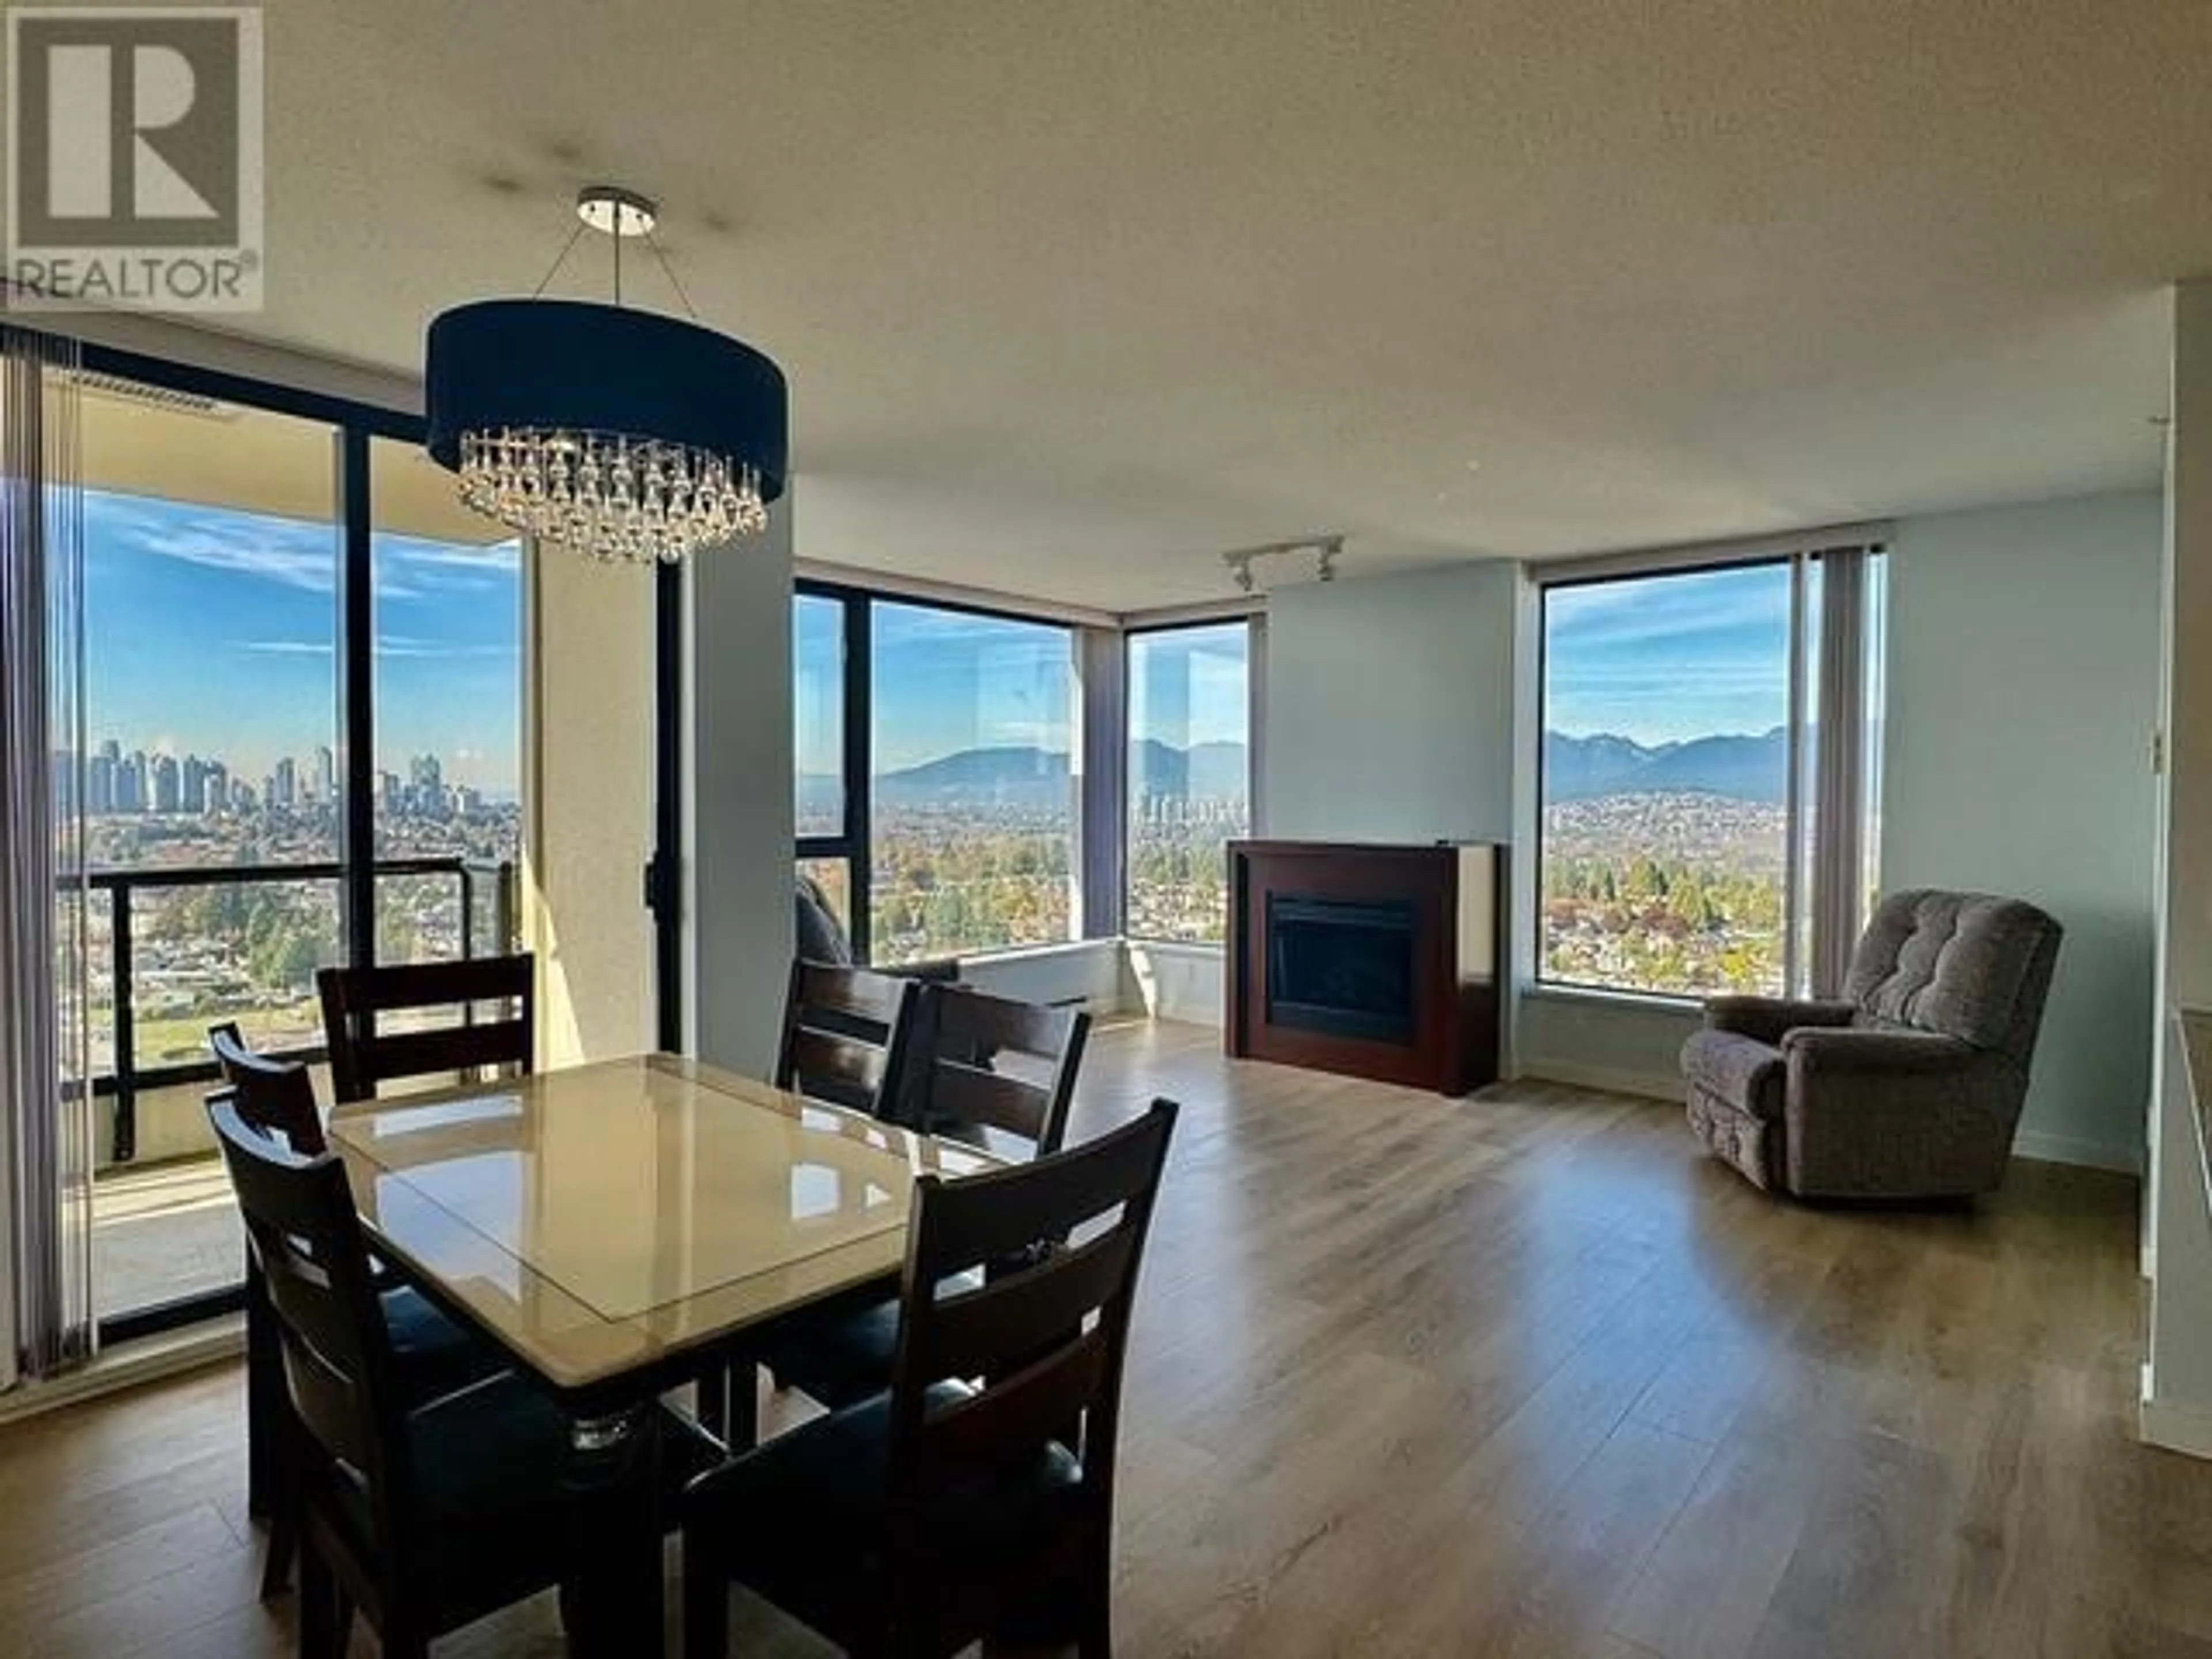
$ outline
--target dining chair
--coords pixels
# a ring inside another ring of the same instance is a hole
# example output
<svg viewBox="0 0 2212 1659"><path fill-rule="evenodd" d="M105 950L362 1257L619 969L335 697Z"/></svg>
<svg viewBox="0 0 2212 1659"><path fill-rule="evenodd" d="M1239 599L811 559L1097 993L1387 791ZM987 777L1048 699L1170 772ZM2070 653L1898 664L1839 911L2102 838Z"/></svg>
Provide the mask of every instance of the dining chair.
<svg viewBox="0 0 2212 1659"><path fill-rule="evenodd" d="M383 1082L496 1067L532 1070L535 1042L535 963L532 954L521 954L446 962L361 968L326 967L316 977L335 1096L341 1103L374 1098ZM380 1031L380 1015L454 1007L463 1010L460 1023ZM498 1011L489 1018L473 1018L477 1006L489 1004Z"/></svg>
<svg viewBox="0 0 2212 1659"><path fill-rule="evenodd" d="M882 1115L904 1085L919 983L903 977L799 957L792 964L775 1079L775 1085L823 1102Z"/></svg>
<svg viewBox="0 0 2212 1659"><path fill-rule="evenodd" d="M789 975L774 1083L781 1089L873 1116L891 1116L913 1083L908 1058L922 986L913 979L802 957L793 958ZM751 1446L757 1434L757 1352L747 1349L722 1357L698 1382L700 1422L735 1449Z"/></svg>
<svg viewBox="0 0 2212 1659"><path fill-rule="evenodd" d="M248 1244L245 1279L249 1512L270 1517L270 1539L261 1590L265 1600L288 1587L300 1532L295 1478L286 1460L291 1440L278 1340L258 1255ZM209 1101L228 1104L248 1131L302 1158L319 1157L327 1150L323 1122L306 1065L257 1053L247 1045L234 1021L210 1027L208 1042L222 1073L223 1085ZM371 1263L402 1395L418 1403L465 1387L501 1369L497 1358L413 1289L394 1284Z"/></svg>
<svg viewBox="0 0 2212 1659"><path fill-rule="evenodd" d="M1053 1612L1072 1616L1083 1659L1110 1654L1111 1536L1120 1396L1134 1288L1177 1108L1160 1099L1140 1118L1073 1150L951 1182L921 1176L909 1217L896 1355L888 1391L811 1421L696 1480L684 1498L684 1650L688 1659L720 1659L727 1649L729 1587L743 1584L855 1655L937 1656ZM1027 1265L977 1284L959 1276L1014 1260Z"/></svg>
<svg viewBox="0 0 2212 1659"><path fill-rule="evenodd" d="M970 1140L989 1150L1032 1157L1060 1150L1078 1073L1087 1042L1091 1018L1079 1008L1051 1006L987 994L965 986L933 984L923 988L913 1052L919 1081L910 1105L911 1127ZM1009 1069L1008 1058L1027 1064L1024 1070Z"/></svg>
<svg viewBox="0 0 2212 1659"><path fill-rule="evenodd" d="M907 1109L915 1128L979 1144L997 1154L1028 1158L1060 1151L1091 1022L1082 1010L1040 1006L957 986L927 985L921 992L909 1067L919 1081ZM762 1339L756 1352L779 1387L794 1387L823 1404L836 1407L866 1398L889 1385L897 1330L899 1304L889 1298L862 1308L830 1306L781 1323ZM1026 1062L1030 1076L1012 1068L1017 1061Z"/></svg>
<svg viewBox="0 0 2212 1659"><path fill-rule="evenodd" d="M499 1373L427 1403L411 1399L402 1378L362 1227L342 1164L328 1153L308 1157L279 1146L251 1127L233 1103L219 1099L208 1109L263 1274L287 1392L299 1499L301 1595L297 1614L301 1659L332 1659L344 1652L355 1611L367 1618L391 1659L425 1659L431 1640L561 1580L569 1548L562 1483L568 1460L568 1425L552 1404L513 1373ZM673 1446L686 1446L681 1420L665 1413ZM696 1471L696 1460L677 1455L672 1468Z"/></svg>

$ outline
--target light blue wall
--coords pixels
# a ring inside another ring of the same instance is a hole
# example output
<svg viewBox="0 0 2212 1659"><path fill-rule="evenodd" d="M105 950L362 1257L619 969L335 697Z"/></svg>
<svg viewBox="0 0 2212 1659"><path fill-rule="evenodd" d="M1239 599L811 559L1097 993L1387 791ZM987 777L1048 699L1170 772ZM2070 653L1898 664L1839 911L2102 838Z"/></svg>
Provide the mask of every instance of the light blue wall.
<svg viewBox="0 0 2212 1659"><path fill-rule="evenodd" d="M2023 1153L2133 1166L2143 1146L2152 1038L2156 787L2149 758L2158 708L2162 501L2149 492L1917 518L1899 524L1892 545L1888 714L1884 755L1883 887L1956 886L2023 896L2051 910L2066 929L2021 1131Z"/></svg>
<svg viewBox="0 0 2212 1659"><path fill-rule="evenodd" d="M1270 596L1267 624L1262 797L1267 835L1289 838L1408 841L1509 839L1512 832L1513 652L1517 567L1498 561L1401 575L1293 586Z"/></svg>
<svg viewBox="0 0 2212 1659"><path fill-rule="evenodd" d="M2147 760L2157 704L2161 502L2145 492L1917 518L1899 522L1893 535L1882 884L1950 885L2014 893L2047 906L2068 927L2020 1147L2030 1155L2131 1166L2140 1154L2149 1079L2154 790ZM1504 838L1515 828L1514 634L1518 575L1510 565L1488 565L1286 591L1270 601L1264 789L1269 834L1320 838ZM1698 1024L1694 1010L1535 992L1520 998L1514 1042L1520 1070L1674 1095L1680 1040ZM1525 827L1516 858L1530 864Z"/></svg>
<svg viewBox="0 0 2212 1659"><path fill-rule="evenodd" d="M1679 1055L1684 1042L1703 1022L1695 1006L1662 1000L1611 999L1570 990L1541 988L1524 984L1517 1002L1515 1048L1520 1073L1671 1099L1680 1097ZM1531 924L1521 919L1524 933Z"/></svg>

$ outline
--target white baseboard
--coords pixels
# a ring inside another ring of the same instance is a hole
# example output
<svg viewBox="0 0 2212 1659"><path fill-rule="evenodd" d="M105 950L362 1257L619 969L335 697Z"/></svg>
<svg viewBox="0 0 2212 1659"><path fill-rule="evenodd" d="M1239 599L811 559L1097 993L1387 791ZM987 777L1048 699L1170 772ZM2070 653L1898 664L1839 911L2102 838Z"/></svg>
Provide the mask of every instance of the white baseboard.
<svg viewBox="0 0 2212 1659"><path fill-rule="evenodd" d="M1522 1067L1516 1078L1549 1082L1630 1095L1679 1104L1683 1101L1683 1082L1679 1076L1661 1076L1629 1070L1544 1060Z"/></svg>
<svg viewBox="0 0 2212 1659"><path fill-rule="evenodd" d="M2142 1172L2142 1155L2135 1148L2118 1147L2100 1141L2023 1129L2015 1134L2013 1151L2015 1157L2032 1160L2075 1165L2140 1176Z"/></svg>
<svg viewBox="0 0 2212 1659"><path fill-rule="evenodd" d="M2144 1391L2139 1403L2138 1437L2147 1443L2197 1458L2212 1460L2212 1407L2157 1400L2149 1394L2148 1367L2146 1362Z"/></svg>

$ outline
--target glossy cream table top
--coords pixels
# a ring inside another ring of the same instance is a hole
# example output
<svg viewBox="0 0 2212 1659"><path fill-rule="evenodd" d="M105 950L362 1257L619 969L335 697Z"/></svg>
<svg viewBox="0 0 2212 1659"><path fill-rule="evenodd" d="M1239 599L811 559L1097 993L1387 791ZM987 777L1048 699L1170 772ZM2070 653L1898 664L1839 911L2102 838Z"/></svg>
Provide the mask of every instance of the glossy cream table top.
<svg viewBox="0 0 2212 1659"><path fill-rule="evenodd" d="M380 1251L459 1304L532 1370L559 1389L585 1389L807 1302L892 1273L901 1262L913 1181L926 1171L959 1175L986 1167L984 1156L672 1056L606 1061L514 1080L340 1107L331 1118L330 1134Z"/></svg>

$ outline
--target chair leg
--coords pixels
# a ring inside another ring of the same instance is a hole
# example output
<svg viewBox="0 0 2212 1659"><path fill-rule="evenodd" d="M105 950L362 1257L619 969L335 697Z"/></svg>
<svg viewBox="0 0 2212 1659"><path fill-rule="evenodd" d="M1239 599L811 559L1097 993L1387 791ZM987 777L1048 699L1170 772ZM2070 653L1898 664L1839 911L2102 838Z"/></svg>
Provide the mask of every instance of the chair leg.
<svg viewBox="0 0 2212 1659"><path fill-rule="evenodd" d="M752 1360L742 1359L732 1364L726 1373L726 1418L721 1437L732 1455L757 1448L760 1439L758 1399L759 1367Z"/></svg>
<svg viewBox="0 0 2212 1659"><path fill-rule="evenodd" d="M1112 1659L1111 1613L1113 1571L1110 1550L1102 1544L1081 1569L1079 1583L1077 1648L1079 1659Z"/></svg>
<svg viewBox="0 0 2212 1659"><path fill-rule="evenodd" d="M686 1527L682 1538L683 1610L682 1650L684 1659L726 1659L727 1652L729 1583L718 1552L711 1547L699 1527Z"/></svg>
<svg viewBox="0 0 2212 1659"><path fill-rule="evenodd" d="M696 1414L700 1425L710 1434L726 1442L727 1407L731 1377L727 1368L718 1365L696 1381L695 1387Z"/></svg>
<svg viewBox="0 0 2212 1659"><path fill-rule="evenodd" d="M298 1553L299 1518L296 1502L289 1493L276 1496L270 1522L266 1558L259 1590L260 1599L265 1601L282 1596L290 1587L293 1565Z"/></svg>
<svg viewBox="0 0 2212 1659"><path fill-rule="evenodd" d="M300 1592L295 1608L297 1628L296 1651L300 1659L334 1659L343 1651L334 1644L337 1604L334 1580L330 1570L311 1547L302 1551L300 1561Z"/></svg>

